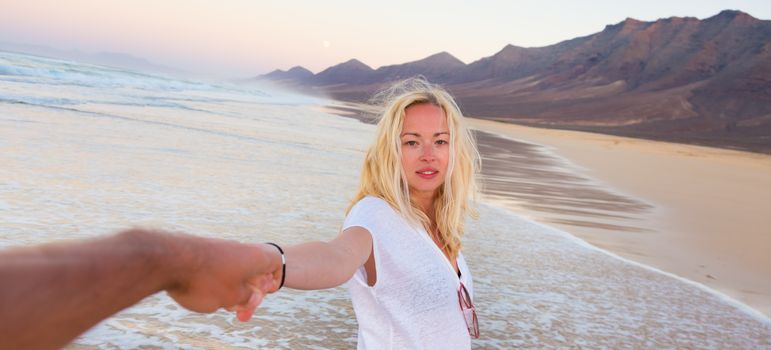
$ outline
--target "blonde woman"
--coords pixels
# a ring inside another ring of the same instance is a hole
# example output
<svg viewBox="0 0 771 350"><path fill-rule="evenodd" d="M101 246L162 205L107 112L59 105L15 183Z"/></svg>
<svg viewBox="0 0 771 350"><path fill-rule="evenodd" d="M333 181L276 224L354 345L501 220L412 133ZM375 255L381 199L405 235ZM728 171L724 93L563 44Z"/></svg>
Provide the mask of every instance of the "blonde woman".
<svg viewBox="0 0 771 350"><path fill-rule="evenodd" d="M461 253L461 240L466 215L475 215L469 204L476 192L475 178L478 168L478 154L472 137L455 102L446 91L421 79L412 79L398 84L387 92L387 103L378 125L375 140L366 154L358 191L349 209L340 234L330 242L313 242L276 249L275 259L284 259L283 272L277 273L277 279L290 288L307 290L330 288L348 282L358 323L358 349L414 349L418 348L449 349L470 348L470 339L479 335L475 311L472 303L473 285L470 272Z"/></svg>

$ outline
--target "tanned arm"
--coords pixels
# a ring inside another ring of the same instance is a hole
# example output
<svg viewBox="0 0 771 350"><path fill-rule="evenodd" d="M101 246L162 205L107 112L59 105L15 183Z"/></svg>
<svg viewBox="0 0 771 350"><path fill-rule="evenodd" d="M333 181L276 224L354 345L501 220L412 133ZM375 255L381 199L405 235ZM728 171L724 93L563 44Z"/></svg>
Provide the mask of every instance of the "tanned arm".
<svg viewBox="0 0 771 350"><path fill-rule="evenodd" d="M248 320L265 294L276 290L281 265L280 256L272 246L240 244L236 242L185 235L142 230L130 230L115 235L83 242L71 242L0 251L0 349L53 349L62 347L100 321L154 293L164 290L181 305L193 311L212 312L222 307L237 311L239 320Z"/></svg>

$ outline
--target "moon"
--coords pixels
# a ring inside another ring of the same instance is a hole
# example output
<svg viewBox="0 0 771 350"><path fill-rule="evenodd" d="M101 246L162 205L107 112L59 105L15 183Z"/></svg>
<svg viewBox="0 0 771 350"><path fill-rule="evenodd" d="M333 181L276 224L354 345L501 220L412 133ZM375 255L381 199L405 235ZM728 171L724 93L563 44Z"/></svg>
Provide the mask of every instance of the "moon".
<svg viewBox="0 0 771 350"><path fill-rule="evenodd" d="M327 40L323 40L322 42L322 46L325 48L329 48L330 46L330 42Z"/></svg>

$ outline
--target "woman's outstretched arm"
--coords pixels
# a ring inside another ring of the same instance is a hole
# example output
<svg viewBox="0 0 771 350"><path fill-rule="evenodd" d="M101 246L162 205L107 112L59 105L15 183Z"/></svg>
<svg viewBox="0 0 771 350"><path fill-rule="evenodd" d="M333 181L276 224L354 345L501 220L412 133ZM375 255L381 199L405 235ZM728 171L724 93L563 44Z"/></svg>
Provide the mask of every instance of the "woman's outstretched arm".
<svg viewBox="0 0 771 350"><path fill-rule="evenodd" d="M286 262L286 275L285 286L296 289L310 290L332 288L340 285L349 280L356 270L366 262L372 251L372 239L370 233L362 227L354 226L343 231L334 239L328 242L309 242L285 248Z"/></svg>

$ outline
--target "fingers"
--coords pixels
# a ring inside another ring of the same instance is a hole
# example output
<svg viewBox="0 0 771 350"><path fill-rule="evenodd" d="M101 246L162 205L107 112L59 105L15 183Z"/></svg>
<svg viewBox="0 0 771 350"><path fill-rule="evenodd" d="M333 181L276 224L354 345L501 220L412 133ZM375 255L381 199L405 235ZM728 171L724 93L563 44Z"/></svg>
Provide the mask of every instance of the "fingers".
<svg viewBox="0 0 771 350"><path fill-rule="evenodd" d="M242 322L249 321L253 315L257 307L260 305L264 298L265 294L261 291L258 290L253 292L247 304L245 305L240 305L235 307L237 319Z"/></svg>
<svg viewBox="0 0 771 350"><path fill-rule="evenodd" d="M280 279L277 280L273 274L268 273L261 275L255 276L249 279L246 283L254 290L261 290L265 294L270 294L276 292L279 286Z"/></svg>
<svg viewBox="0 0 771 350"><path fill-rule="evenodd" d="M249 321L253 315L256 309L261 303L263 301L266 294L274 292L277 285L275 285L273 276L270 274L264 274L266 275L256 276L250 279L246 283L246 285L250 291L250 294L246 302L234 306L228 307L225 309L231 312L235 311L238 320L244 322Z"/></svg>
<svg viewBox="0 0 771 350"><path fill-rule="evenodd" d="M268 293L275 293L279 289L280 285L280 279L281 279L280 275L274 274L266 274L261 276L259 281L262 290Z"/></svg>
<svg viewBox="0 0 771 350"><path fill-rule="evenodd" d="M255 291L250 298L248 303L244 306L239 306L236 314L238 321L245 322L250 320L256 309L262 301L264 297L263 293L259 291Z"/></svg>

